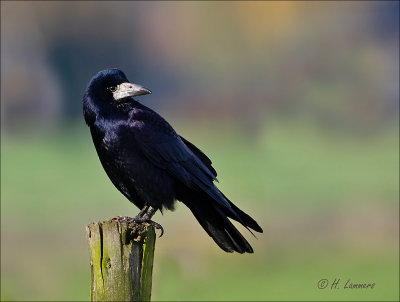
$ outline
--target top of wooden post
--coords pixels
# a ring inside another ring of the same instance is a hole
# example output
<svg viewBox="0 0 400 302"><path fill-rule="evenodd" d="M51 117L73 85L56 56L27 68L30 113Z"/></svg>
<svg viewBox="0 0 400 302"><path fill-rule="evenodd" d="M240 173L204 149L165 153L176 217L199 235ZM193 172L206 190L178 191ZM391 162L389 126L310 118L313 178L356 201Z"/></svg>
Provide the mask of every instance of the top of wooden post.
<svg viewBox="0 0 400 302"><path fill-rule="evenodd" d="M95 222L87 225L86 230L89 247L91 271L91 301L149 301L151 296L151 286L155 239L155 232L153 227L146 223L137 223L126 217L119 217L116 219L112 219L101 222Z"/></svg>

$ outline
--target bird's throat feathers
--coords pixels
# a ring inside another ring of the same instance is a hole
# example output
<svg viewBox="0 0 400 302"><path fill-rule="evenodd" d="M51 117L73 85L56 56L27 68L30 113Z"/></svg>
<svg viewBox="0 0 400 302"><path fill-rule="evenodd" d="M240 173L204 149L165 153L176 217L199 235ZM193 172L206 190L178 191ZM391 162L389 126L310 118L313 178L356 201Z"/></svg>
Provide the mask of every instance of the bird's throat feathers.
<svg viewBox="0 0 400 302"><path fill-rule="evenodd" d="M113 117L113 119L117 118L126 118L129 116L129 112L134 105L135 101L131 98L127 98L126 101L121 101L117 104L111 104L104 103L100 106L94 103L90 96L85 95L83 102L83 111L86 124L89 126L93 125L95 123L96 119L100 117L107 120L107 117Z"/></svg>

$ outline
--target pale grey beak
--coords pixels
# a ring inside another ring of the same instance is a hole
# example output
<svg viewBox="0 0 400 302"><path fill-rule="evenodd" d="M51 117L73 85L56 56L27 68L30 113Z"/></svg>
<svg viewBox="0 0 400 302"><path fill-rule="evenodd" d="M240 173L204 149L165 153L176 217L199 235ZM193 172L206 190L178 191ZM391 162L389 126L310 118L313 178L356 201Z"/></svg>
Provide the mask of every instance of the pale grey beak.
<svg viewBox="0 0 400 302"><path fill-rule="evenodd" d="M139 85L126 82L117 86L117 88L113 92L113 96L115 100L119 100L128 97L143 95L152 93L151 92L151 91Z"/></svg>

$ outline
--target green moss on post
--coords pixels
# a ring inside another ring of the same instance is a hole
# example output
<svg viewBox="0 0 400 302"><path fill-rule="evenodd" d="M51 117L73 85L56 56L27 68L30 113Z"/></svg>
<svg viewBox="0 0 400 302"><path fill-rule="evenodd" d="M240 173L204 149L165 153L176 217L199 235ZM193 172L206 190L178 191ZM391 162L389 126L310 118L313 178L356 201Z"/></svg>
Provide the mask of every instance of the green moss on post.
<svg viewBox="0 0 400 302"><path fill-rule="evenodd" d="M101 222L92 223L86 226L87 237L89 248L91 272L91 284L90 293L91 301L150 301L151 297L152 275L155 241L155 232L153 227L146 224L138 224L123 218L116 220L110 220Z"/></svg>

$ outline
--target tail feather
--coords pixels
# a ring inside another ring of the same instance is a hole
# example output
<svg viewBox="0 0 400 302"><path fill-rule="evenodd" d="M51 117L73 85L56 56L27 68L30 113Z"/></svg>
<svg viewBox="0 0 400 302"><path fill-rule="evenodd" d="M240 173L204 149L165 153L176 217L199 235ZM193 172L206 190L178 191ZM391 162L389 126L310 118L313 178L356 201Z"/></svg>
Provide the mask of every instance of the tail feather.
<svg viewBox="0 0 400 302"><path fill-rule="evenodd" d="M226 211L222 209L225 214L229 217L241 223L245 226L250 228L257 232L262 233L263 233L263 230L254 219L247 214L241 210L235 205L221 192L221 193L224 197L229 203L231 207L231 208L237 215L240 219L241 220L236 219L234 216L230 215L230 211Z"/></svg>
<svg viewBox="0 0 400 302"><path fill-rule="evenodd" d="M217 244L220 248L227 252L253 253L253 250L251 246L243 236L230 221L227 216L217 205L203 200L201 203L185 202L194 215L195 217L203 228L208 234Z"/></svg>

